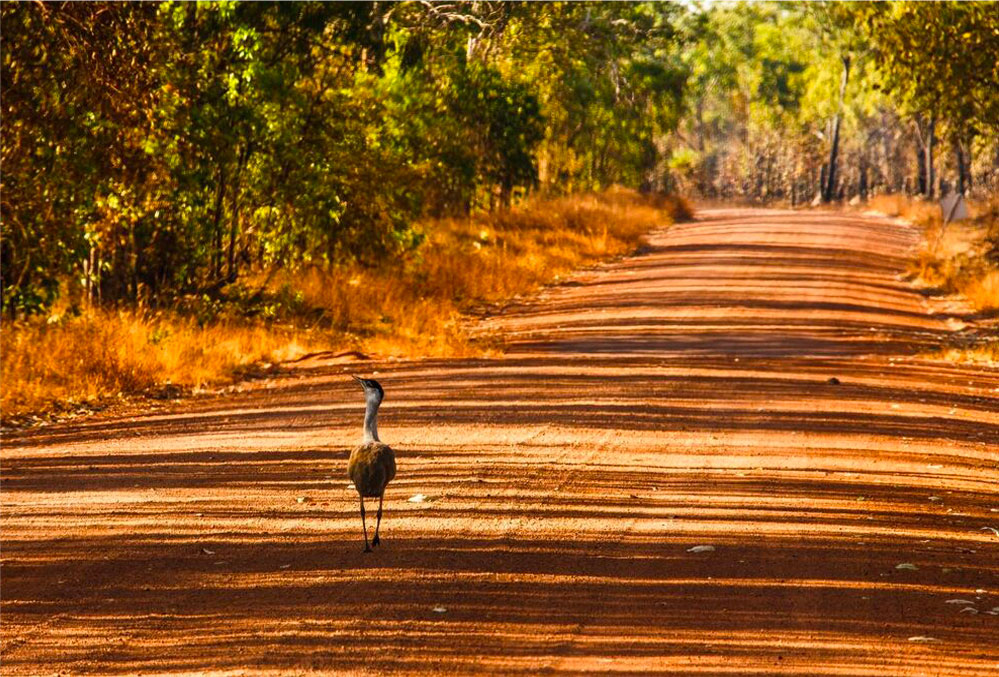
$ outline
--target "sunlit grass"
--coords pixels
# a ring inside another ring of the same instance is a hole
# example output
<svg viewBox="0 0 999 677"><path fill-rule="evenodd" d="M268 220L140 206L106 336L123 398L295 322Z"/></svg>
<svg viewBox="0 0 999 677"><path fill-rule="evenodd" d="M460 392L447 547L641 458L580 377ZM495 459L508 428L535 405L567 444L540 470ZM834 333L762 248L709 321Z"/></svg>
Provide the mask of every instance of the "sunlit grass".
<svg viewBox="0 0 999 677"><path fill-rule="evenodd" d="M5 325L2 334L2 413L6 420L29 412L68 411L124 396L147 393L167 384L187 389L230 381L241 369L263 361L279 361L296 357L317 344L318 337L311 334L268 326L255 326L225 322L201 327L194 321L171 312L152 315L129 311L114 312L93 309L77 317Z"/></svg>
<svg viewBox="0 0 999 677"><path fill-rule="evenodd" d="M970 205L971 219L945 225L938 203L894 195L871 198L870 207L887 215L902 217L923 229L924 237L910 264L910 272L921 284L964 297L973 311L987 316L999 310L999 267L986 255L991 245L999 240L999 196L990 201ZM951 361L999 362L999 337L987 333L973 346L947 348L942 353Z"/></svg>
<svg viewBox="0 0 999 677"><path fill-rule="evenodd" d="M477 353L489 346L473 341L461 319L464 312L520 296L577 268L633 251L649 230L690 214L689 207L679 199L646 197L620 188L601 194L531 202L519 208L468 219L450 219L424 224L426 243L410 256L376 268L342 268L330 273L315 269L286 276L277 283L294 289L303 295L305 306L321 309L328 324L352 340L354 345L383 354L451 356Z"/></svg>
<svg viewBox="0 0 999 677"><path fill-rule="evenodd" d="M869 208L892 217L900 217L924 227L937 226L942 222L940 210L938 203L898 194L878 195L871 198L868 202Z"/></svg>
<svg viewBox="0 0 999 677"><path fill-rule="evenodd" d="M515 209L463 219L440 220L422 224L426 242L414 252L374 267L351 266L325 271L318 268L273 276L270 290L294 289L299 316L285 317L283 324L235 318L201 324L172 310L153 314L131 311L90 310L78 316L39 318L16 324L5 323L0 333L2 376L0 407L5 421L34 412L66 411L130 395L149 393L169 384L185 389L230 382L244 370L262 362L282 362L319 349L358 349L377 356L462 356L487 353L501 347L501 337L472 336L464 316L467 312L527 294L577 268L633 251L649 230L690 214L688 206L676 198L644 196L624 189L613 189L602 194L533 201Z"/></svg>
<svg viewBox="0 0 999 677"><path fill-rule="evenodd" d="M972 219L944 226L938 203L893 195L873 197L869 204L871 208L891 216L899 216L923 228L924 238L909 269L923 284L963 295L976 311L989 311L999 309L999 270L985 255L991 231L998 229L997 213L999 198L990 203L971 205Z"/></svg>

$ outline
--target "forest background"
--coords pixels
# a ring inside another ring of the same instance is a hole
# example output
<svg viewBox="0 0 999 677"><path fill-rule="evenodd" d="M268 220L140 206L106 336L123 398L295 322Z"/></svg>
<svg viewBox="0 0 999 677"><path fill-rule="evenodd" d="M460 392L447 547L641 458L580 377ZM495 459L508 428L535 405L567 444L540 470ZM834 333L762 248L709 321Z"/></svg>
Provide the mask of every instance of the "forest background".
<svg viewBox="0 0 999 677"><path fill-rule="evenodd" d="M915 271L930 283L965 294L983 314L999 308L999 245L995 196L999 175L999 9L995 2L791 3L507 3L501 2L233 3L6 3L0 7L0 127L3 416L8 421L43 412L79 411L132 394L166 395L227 381L315 350L361 350L386 355L468 354L497 348L502 338L471 336L462 317L550 283L574 268L628 252L653 228L690 214L683 197L804 205L894 199L889 208L924 220L930 236ZM967 194L978 217L966 230L944 230L932 201L950 190Z"/></svg>

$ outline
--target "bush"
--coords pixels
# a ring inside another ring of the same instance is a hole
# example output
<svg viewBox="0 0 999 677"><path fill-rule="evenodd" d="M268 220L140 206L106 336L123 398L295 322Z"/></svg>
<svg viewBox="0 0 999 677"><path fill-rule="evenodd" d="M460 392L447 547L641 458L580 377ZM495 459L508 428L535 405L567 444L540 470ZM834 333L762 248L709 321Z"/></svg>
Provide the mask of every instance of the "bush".
<svg viewBox="0 0 999 677"><path fill-rule="evenodd" d="M647 231L691 214L688 206L679 198L640 195L631 190L613 189L601 194L531 201L518 208L462 219L446 219L417 224L424 242L405 257L387 258L377 268L355 264L327 269L316 266L296 272L284 272L229 289L219 298L196 296L185 299L178 309L153 313L92 310L75 317L55 316L5 324L0 339L3 388L0 406L5 421L33 412L70 410L129 395L149 394L168 384L186 389L230 381L259 362L281 362L317 349L349 348L390 355L456 356L489 352L496 342L472 335L462 314L530 292L576 268L635 250Z"/></svg>

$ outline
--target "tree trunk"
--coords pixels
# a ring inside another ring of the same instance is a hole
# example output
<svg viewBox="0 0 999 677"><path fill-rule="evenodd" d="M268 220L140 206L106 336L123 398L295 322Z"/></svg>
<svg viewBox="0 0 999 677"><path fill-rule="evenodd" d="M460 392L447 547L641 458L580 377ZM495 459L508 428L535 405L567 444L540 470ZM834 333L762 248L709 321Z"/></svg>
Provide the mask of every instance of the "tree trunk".
<svg viewBox="0 0 999 677"><path fill-rule="evenodd" d="M917 139L919 143L916 153L917 175L917 193L923 195L927 195L927 179L926 172L927 164L925 160L926 149L926 145L920 131L918 118L916 123Z"/></svg>
<svg viewBox="0 0 999 677"><path fill-rule="evenodd" d="M798 164L798 159L797 155L793 155L793 163L787 187L787 191L790 197L791 205L793 208L797 203L797 191L798 173L799 169Z"/></svg>
<svg viewBox="0 0 999 677"><path fill-rule="evenodd" d="M139 291L139 260L140 254L136 232L136 223L133 217L130 222L129 233L128 274L128 281L127 279L129 298L131 302L136 303L140 302Z"/></svg>
<svg viewBox="0 0 999 677"><path fill-rule="evenodd" d="M227 261L227 269L226 280L231 284L236 281L237 277L235 262L236 241L239 228L239 219L238 198L239 194L238 187L233 191L228 242L226 255Z"/></svg>
<svg viewBox="0 0 999 677"><path fill-rule="evenodd" d="M842 56L843 70L839 95L838 109L833 122L833 131L828 164L829 170L826 178L827 180L823 195L823 202L830 202L833 198L835 192L837 160L841 121L846 89L848 81L850 65L850 55Z"/></svg>
<svg viewBox="0 0 999 677"><path fill-rule="evenodd" d="M213 223L213 244L211 256L211 275L214 281L221 277L222 257L222 226L221 222L222 216L223 202L226 191L226 183L225 178L224 165L220 164L219 169L214 208Z"/></svg>
<svg viewBox="0 0 999 677"><path fill-rule="evenodd" d="M926 190L925 194L927 198L932 199L935 193L934 149L935 143L935 126L936 120L935 113L931 115L929 124L924 157L926 165L925 171L926 181Z"/></svg>
<svg viewBox="0 0 999 677"><path fill-rule="evenodd" d="M964 195L969 186L968 175L968 164L963 145L960 139L955 139L954 143L958 172L957 193Z"/></svg>
<svg viewBox="0 0 999 677"><path fill-rule="evenodd" d="M239 211L240 185L243 172L252 151L249 143L241 150L234 179L232 192L230 212L230 225L227 252L227 273L226 278L230 284L236 281L237 273L235 261L236 247L236 242L239 231Z"/></svg>
<svg viewBox="0 0 999 677"><path fill-rule="evenodd" d="M91 241L89 245L88 257L84 261L86 294L88 305L93 306L99 302L99 281L100 269L97 246Z"/></svg>
<svg viewBox="0 0 999 677"><path fill-rule="evenodd" d="M859 167L858 190L857 188L858 194L862 199L867 199L868 189L868 172L867 159L865 155L861 155Z"/></svg>

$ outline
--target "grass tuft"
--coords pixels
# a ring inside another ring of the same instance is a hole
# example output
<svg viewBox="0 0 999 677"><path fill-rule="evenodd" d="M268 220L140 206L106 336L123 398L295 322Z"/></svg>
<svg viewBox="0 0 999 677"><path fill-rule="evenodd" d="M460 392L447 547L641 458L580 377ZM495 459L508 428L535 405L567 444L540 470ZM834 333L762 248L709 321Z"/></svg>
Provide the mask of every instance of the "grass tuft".
<svg viewBox="0 0 999 677"><path fill-rule="evenodd" d="M971 219L944 225L939 204L895 195L874 197L869 203L870 207L887 215L901 217L923 228L924 238L910 265L910 273L924 285L964 297L981 322L979 334L974 345L946 348L942 354L951 361L999 362L999 338L992 319L999 310L999 233L999 195L986 203L970 204Z"/></svg>
<svg viewBox="0 0 999 677"><path fill-rule="evenodd" d="M3 389L0 404L5 422L32 413L61 413L99 405L108 401L139 394L156 395L178 389L187 390L230 381L241 371L261 362L276 362L300 356L316 344L312 335L269 326L249 326L228 322L202 327L192 320L171 312L152 316L130 311L115 312L95 309L76 317L37 319L12 325L6 324L0 336Z"/></svg>

